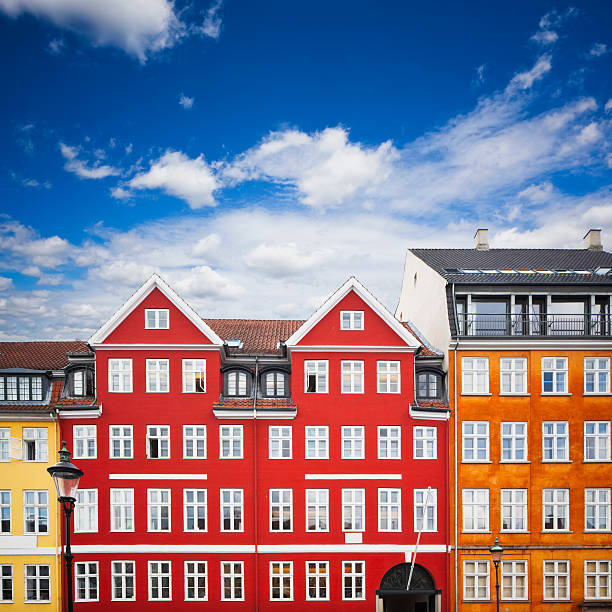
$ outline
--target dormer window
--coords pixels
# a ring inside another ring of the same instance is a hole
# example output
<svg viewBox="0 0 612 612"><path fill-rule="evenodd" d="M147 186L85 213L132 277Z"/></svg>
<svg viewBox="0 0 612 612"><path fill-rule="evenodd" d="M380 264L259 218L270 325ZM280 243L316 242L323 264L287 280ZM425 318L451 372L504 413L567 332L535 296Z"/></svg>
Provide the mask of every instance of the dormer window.
<svg viewBox="0 0 612 612"><path fill-rule="evenodd" d="M286 374L282 372L271 372L264 374L262 381L262 388L263 394L267 397L284 397L286 394L287 383L286 385Z"/></svg>
<svg viewBox="0 0 612 612"><path fill-rule="evenodd" d="M364 330L364 311L341 311L340 315L341 325L341 330Z"/></svg>
<svg viewBox="0 0 612 612"><path fill-rule="evenodd" d="M433 372L424 372L418 374L417 379L418 384L417 387L417 397L425 399L433 399L441 397L442 386L441 375Z"/></svg>
<svg viewBox="0 0 612 612"><path fill-rule="evenodd" d="M0 376L0 401L42 401L43 397L43 381L42 376L6 376Z"/></svg>
<svg viewBox="0 0 612 612"><path fill-rule="evenodd" d="M226 374L226 383L225 387L227 396L248 396L250 389L250 376L244 371L233 370Z"/></svg>
<svg viewBox="0 0 612 612"><path fill-rule="evenodd" d="M169 329L169 309L145 309L145 329Z"/></svg>
<svg viewBox="0 0 612 612"><path fill-rule="evenodd" d="M93 388L93 371L86 369L73 371L70 375L70 383L69 392L71 396L93 396L94 393Z"/></svg>

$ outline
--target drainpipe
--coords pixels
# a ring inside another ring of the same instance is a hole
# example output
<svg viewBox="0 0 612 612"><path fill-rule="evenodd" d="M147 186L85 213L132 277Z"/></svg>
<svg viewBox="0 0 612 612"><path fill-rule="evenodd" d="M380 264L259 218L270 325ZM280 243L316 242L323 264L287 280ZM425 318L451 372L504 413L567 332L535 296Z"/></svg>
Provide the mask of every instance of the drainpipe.
<svg viewBox="0 0 612 612"><path fill-rule="evenodd" d="M253 484L254 506L254 533L255 553L254 557L255 567L255 611L259 611L258 598L258 567L259 563L258 554L258 486L257 478L258 472L258 456L257 423L256 409L258 389L258 357L255 355L255 373L253 389L253 403L254 439Z"/></svg>

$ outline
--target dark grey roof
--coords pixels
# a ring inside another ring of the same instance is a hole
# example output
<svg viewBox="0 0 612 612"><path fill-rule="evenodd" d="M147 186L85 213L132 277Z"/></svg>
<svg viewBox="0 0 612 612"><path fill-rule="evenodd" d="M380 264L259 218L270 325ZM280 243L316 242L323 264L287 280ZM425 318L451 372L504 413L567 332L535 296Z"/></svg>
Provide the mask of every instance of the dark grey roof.
<svg viewBox="0 0 612 612"><path fill-rule="evenodd" d="M612 268L612 253L604 251L594 251L583 249L491 249L487 250L465 249L409 249L413 254L422 260L450 283L462 284L547 285L612 285L612 272L602 273L604 268ZM536 273L536 271L551 271L548 273ZM517 272L499 272L514 270ZM493 271L497 272L483 272L483 270ZM474 270L479 272L464 272Z"/></svg>

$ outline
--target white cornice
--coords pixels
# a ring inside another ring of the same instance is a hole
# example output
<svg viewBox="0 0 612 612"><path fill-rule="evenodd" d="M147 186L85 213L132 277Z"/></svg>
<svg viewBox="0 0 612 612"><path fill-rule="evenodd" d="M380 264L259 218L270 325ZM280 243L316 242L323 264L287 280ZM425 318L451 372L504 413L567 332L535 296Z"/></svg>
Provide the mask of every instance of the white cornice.
<svg viewBox="0 0 612 612"><path fill-rule="evenodd" d="M533 339L509 340L481 339L456 340L449 345L449 349L453 350L455 347L459 350L506 350L510 351L515 350L578 350L582 351L599 350L612 350L612 339L606 340L587 340L584 338L573 340Z"/></svg>
<svg viewBox="0 0 612 612"><path fill-rule="evenodd" d="M450 410L438 411L429 411L426 409L422 409L414 408L410 405L409 412L411 418L421 420L435 420L448 421L450 418Z"/></svg>
<svg viewBox="0 0 612 612"><path fill-rule="evenodd" d="M74 418L83 419L90 419L99 418L102 413L102 405L96 407L77 409L63 409L63 411L61 407L58 408L58 414L61 419L70 419Z"/></svg>
<svg viewBox="0 0 612 612"><path fill-rule="evenodd" d="M404 353L409 352L415 352L416 348L415 347L399 346L349 345L299 345L291 348L291 352L387 352L400 352ZM442 359L442 355L437 358Z"/></svg>
<svg viewBox="0 0 612 612"><path fill-rule="evenodd" d="M162 344L146 343L136 343L132 344L128 343L122 343L120 344L94 344L91 346L97 350L95 351L106 350L177 350L210 351L219 351L222 347L218 345L210 344L172 344L168 343Z"/></svg>

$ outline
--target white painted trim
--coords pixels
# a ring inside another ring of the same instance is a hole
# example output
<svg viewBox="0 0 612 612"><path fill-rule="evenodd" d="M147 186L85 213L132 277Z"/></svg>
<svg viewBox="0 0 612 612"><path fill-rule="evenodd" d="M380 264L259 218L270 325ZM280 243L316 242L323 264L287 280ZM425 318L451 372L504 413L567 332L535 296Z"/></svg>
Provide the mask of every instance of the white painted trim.
<svg viewBox="0 0 612 612"><path fill-rule="evenodd" d="M207 474L191 474L169 473L110 473L108 476L109 480L207 480Z"/></svg>
<svg viewBox="0 0 612 612"><path fill-rule="evenodd" d="M156 288L160 290L210 341L220 347L224 342L219 337L204 321L158 274L154 273L123 305L116 313L90 337L89 344L94 345L103 342L144 299Z"/></svg>
<svg viewBox="0 0 612 612"><path fill-rule="evenodd" d="M329 474L318 474L305 474L304 476L305 480L402 480L402 474Z"/></svg>
<svg viewBox="0 0 612 612"><path fill-rule="evenodd" d="M285 342L288 348L293 349L321 319L331 311L350 291L354 291L397 335L405 341L407 346L413 349L417 349L420 345L415 338L361 283L355 277L351 277L323 303L323 305Z"/></svg>
<svg viewBox="0 0 612 612"><path fill-rule="evenodd" d="M319 544L297 545L286 544L288 545L259 545L257 549L259 553L285 553L289 554L294 553L376 553L389 552L398 553L413 552L416 547L414 545L388 544ZM446 545L442 544L430 544L426 545L420 544L418 549L419 553L423 552L436 553L446 553Z"/></svg>
<svg viewBox="0 0 612 612"><path fill-rule="evenodd" d="M34 555L39 556L50 555L56 557L57 553L57 549L54 547L38 547L34 548L2 548L2 557L8 557L14 555Z"/></svg>
<svg viewBox="0 0 612 612"><path fill-rule="evenodd" d="M425 420L434 420L449 421L451 412L450 409L443 412L422 410L414 409L411 405L409 408L409 413L410 417L414 419Z"/></svg>
<svg viewBox="0 0 612 612"><path fill-rule="evenodd" d="M290 411L277 411L266 408L259 407L255 412L253 409L231 408L216 408L212 410L216 418L237 420L246 419L251 420L255 418L258 420L291 420L296 418L297 414L297 408Z"/></svg>
<svg viewBox="0 0 612 612"><path fill-rule="evenodd" d="M392 352L413 352L417 349L413 347L407 347L399 345L394 346L360 345L301 345L299 346L291 347L291 351L308 352L355 352L359 353L368 352L383 352L387 353Z"/></svg>
<svg viewBox="0 0 612 612"><path fill-rule="evenodd" d="M7 410L3 410L0 414L0 422L28 422L32 421L52 423L57 421L53 412L39 412L41 411L32 412L25 410L15 411L11 412ZM4 406L4 408L9 408L9 406Z"/></svg>
<svg viewBox="0 0 612 612"><path fill-rule="evenodd" d="M92 345L97 351L104 350L183 350L194 350L198 351L211 350L217 351L221 348L217 345L205 344L182 344L166 343L162 344L138 343L133 344L123 343L119 343L117 344L98 344Z"/></svg>
<svg viewBox="0 0 612 612"><path fill-rule="evenodd" d="M59 409L58 414L61 419L77 419L96 419L100 417L102 413L102 407L101 405L97 408L86 409L72 410L63 410Z"/></svg>

